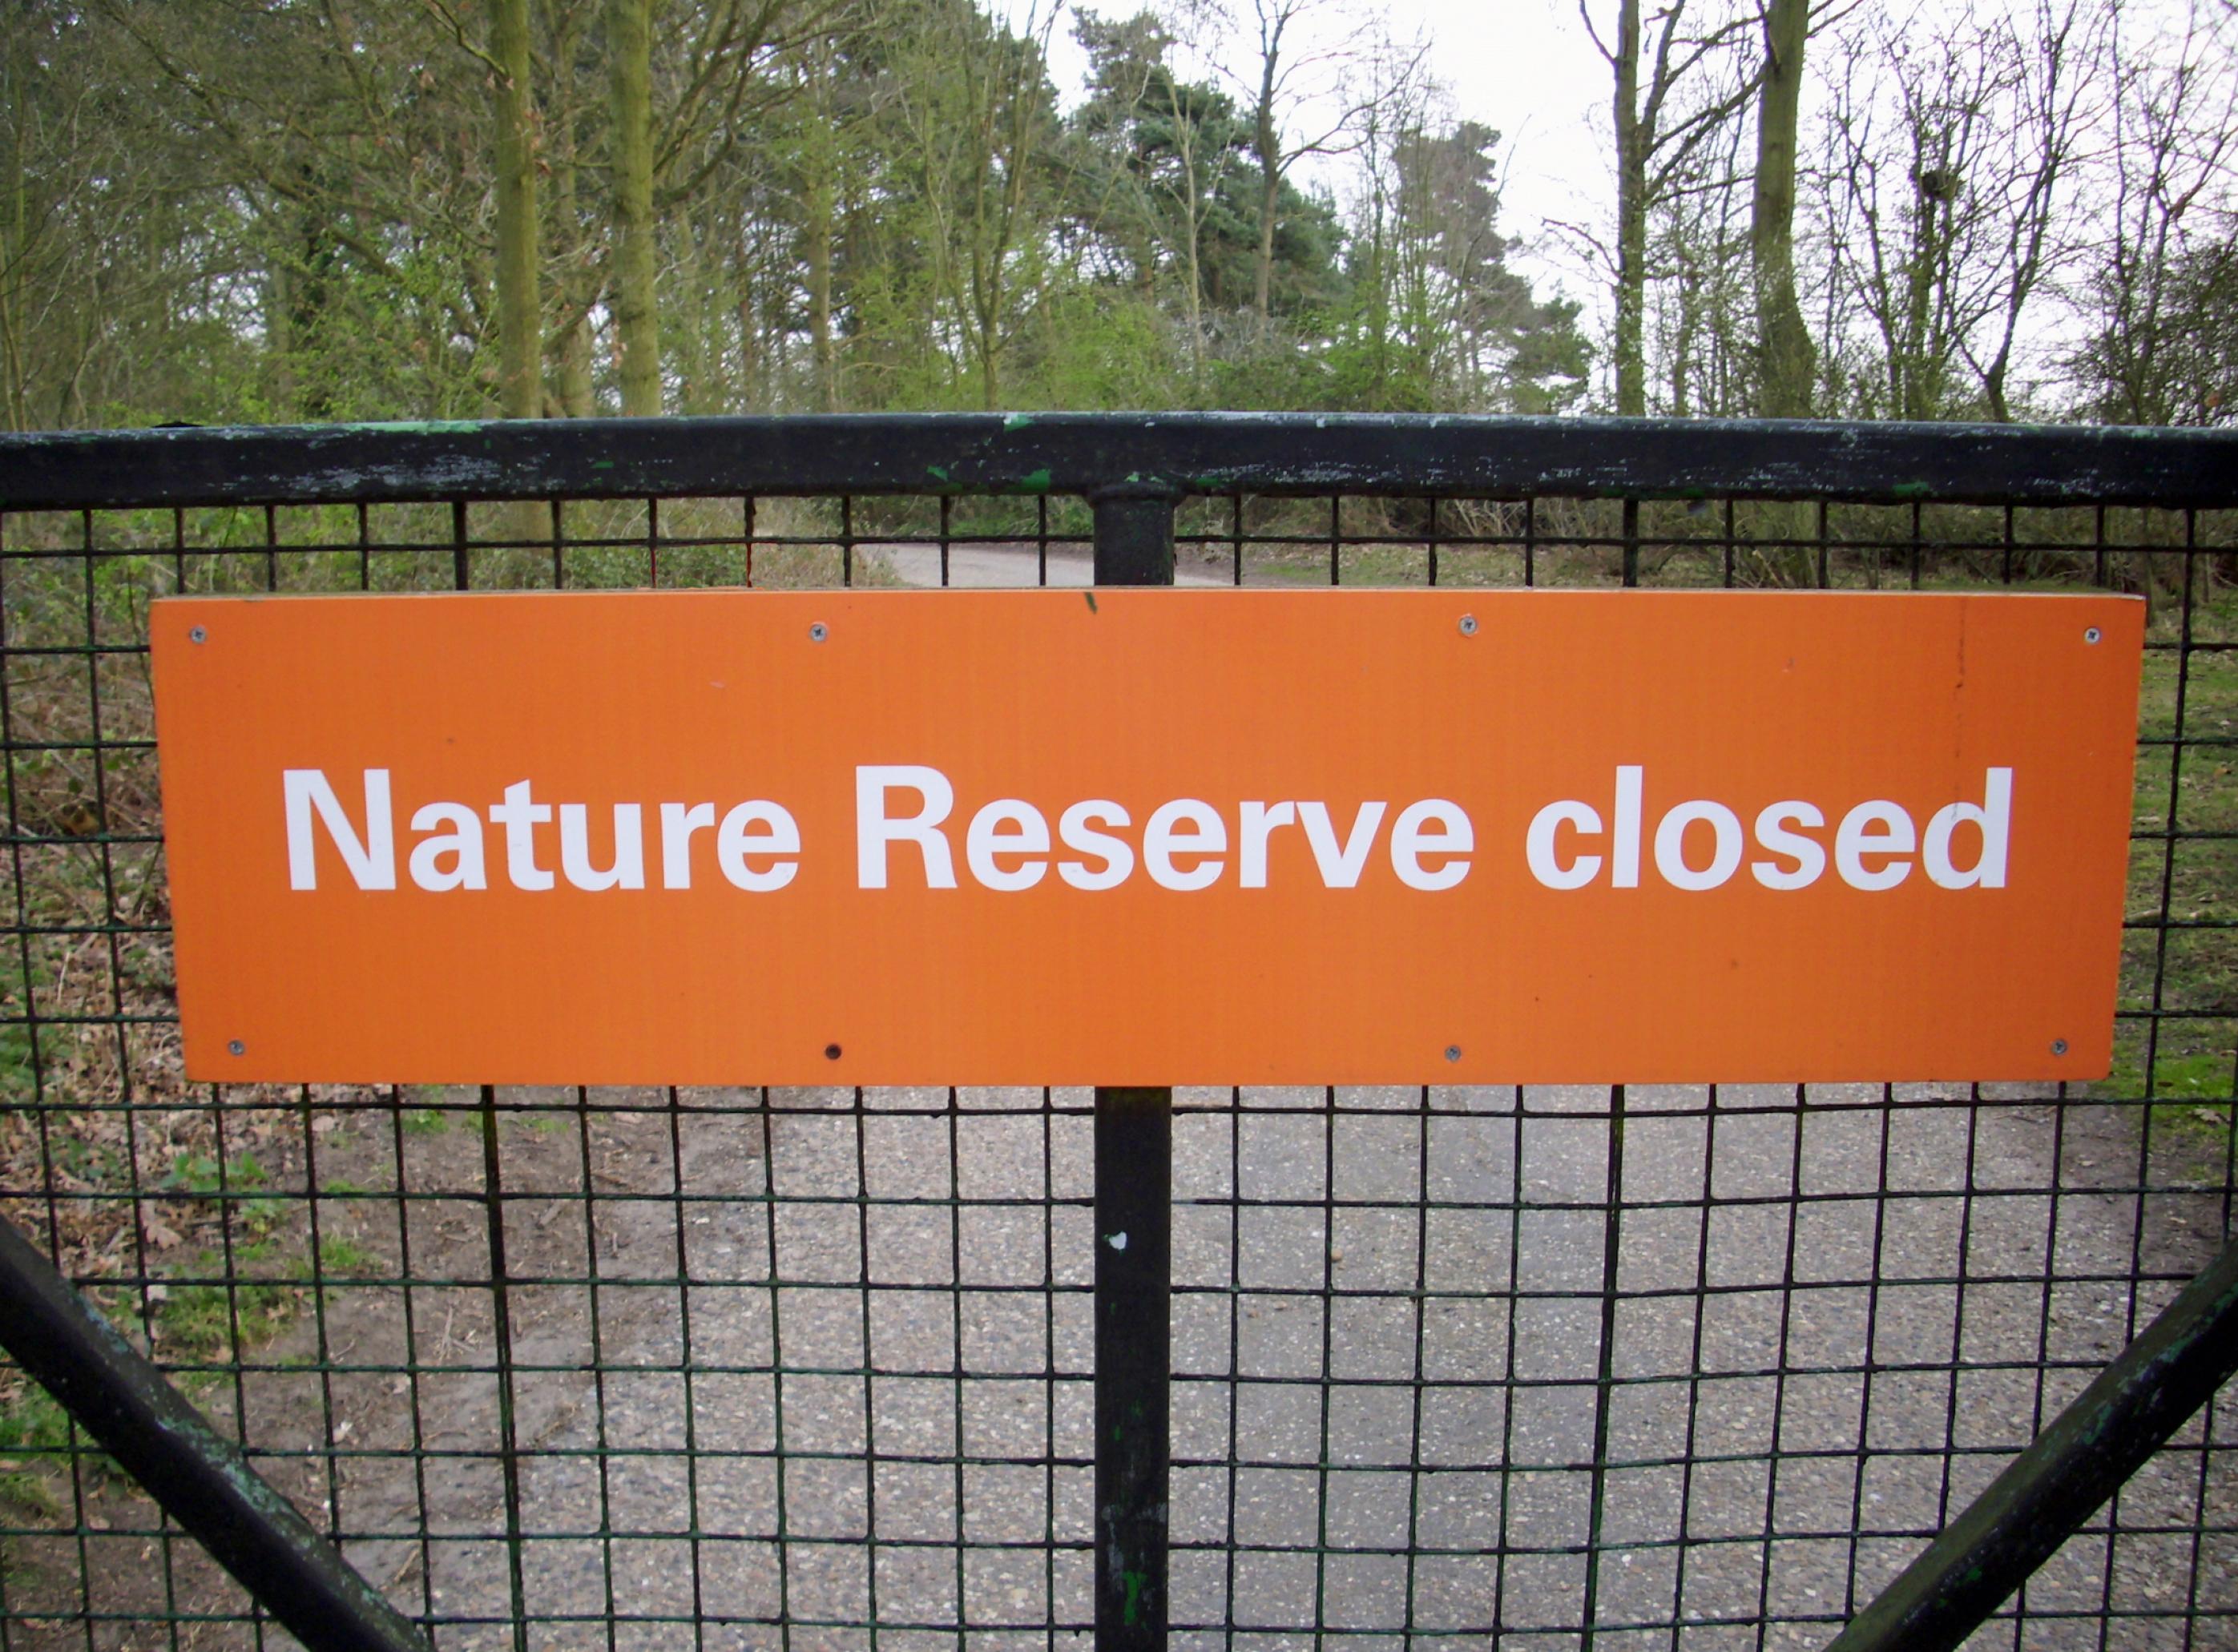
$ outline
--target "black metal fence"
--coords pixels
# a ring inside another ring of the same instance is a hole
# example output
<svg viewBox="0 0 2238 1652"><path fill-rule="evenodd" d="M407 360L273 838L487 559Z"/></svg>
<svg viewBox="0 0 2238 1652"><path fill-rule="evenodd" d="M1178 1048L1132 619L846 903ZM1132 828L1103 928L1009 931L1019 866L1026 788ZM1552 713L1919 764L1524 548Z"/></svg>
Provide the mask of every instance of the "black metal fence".
<svg viewBox="0 0 2238 1652"><path fill-rule="evenodd" d="M7 778L0 961L0 1205L376 1586L452 1649L1059 1647L1149 1644L1197 1648L1823 1646L2155 1315L2231 1231L2238 1021L2238 442L2223 433L1222 416L1141 419L986 417L489 426L0 438L0 741ZM180 1074L145 649L146 601L173 591L1163 582L1198 584L2116 587L2151 602L2116 1072L2102 1085L1176 1090L413 1089L187 1086ZM0 1648L213 1648L288 1643L34 1383L0 1379ZM2238 1643L2238 1406L2215 1399L2041 1569L1976 1643L2013 1648L2205 1648ZM1136 1246L1124 1274L1090 1241L1098 1199L1170 1215L1170 1264ZM1170 1464L1097 1453L1099 1404L1169 1405ZM1159 1574L1153 1489L1166 1474L1169 1573Z"/></svg>

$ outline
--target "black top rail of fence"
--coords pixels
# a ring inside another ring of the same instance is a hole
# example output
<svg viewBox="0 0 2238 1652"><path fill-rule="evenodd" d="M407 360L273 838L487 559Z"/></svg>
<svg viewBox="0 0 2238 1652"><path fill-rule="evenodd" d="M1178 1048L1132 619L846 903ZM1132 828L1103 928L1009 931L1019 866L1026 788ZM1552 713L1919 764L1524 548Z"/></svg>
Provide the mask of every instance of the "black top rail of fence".
<svg viewBox="0 0 2238 1652"><path fill-rule="evenodd" d="M996 413L410 423L0 435L0 510L488 499L757 493L1294 495L1379 492L1455 497L1837 498L1864 503L1979 502L2208 508L2238 504L2238 429L1230 413L1167 414Z"/></svg>

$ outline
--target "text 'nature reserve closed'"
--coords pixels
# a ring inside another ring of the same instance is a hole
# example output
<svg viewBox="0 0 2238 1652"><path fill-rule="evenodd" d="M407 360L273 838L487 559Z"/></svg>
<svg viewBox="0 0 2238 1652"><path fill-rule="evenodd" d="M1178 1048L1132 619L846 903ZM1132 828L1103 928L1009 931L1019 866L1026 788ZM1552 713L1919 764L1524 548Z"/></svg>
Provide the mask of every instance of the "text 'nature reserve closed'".
<svg viewBox="0 0 2238 1652"><path fill-rule="evenodd" d="M1084 893L1112 890L1140 874L1160 889L1185 893L1209 889L1231 874L1241 889L1268 889L1274 844L1288 831L1308 851L1301 880L1328 890L1355 889L1375 859L1409 890L1451 890L1470 876L1479 843L1470 814L1447 798L1358 802L1343 826L1323 799L1168 800L1149 809L1135 836L1137 810L1113 799L1084 799L1055 809L1010 796L981 803L958 828L956 789L946 774L924 764L856 766L853 860L857 889L886 889L899 876L937 890L959 888L957 843L965 876L983 889L1016 894L1056 880ZM735 890L770 895L793 884L806 848L795 813L777 801L616 803L594 831L591 804L539 799L533 780L513 782L485 807L448 799L398 804L390 770L362 771L362 807L353 814L323 770L281 773L290 889L316 890L325 854L360 891L398 890L400 856L410 887L434 893L487 890L496 876L515 890L637 891L649 887L681 892L717 877ZM1832 870L1843 884L1864 892L1896 889L1917 869L1941 889L2004 888L2012 835L2014 770L1991 766L1983 775L1980 800L1945 803L1919 824L1903 803L1868 798L1832 812L1804 798L1778 799L1744 814L1725 802L1695 797L1672 804L1645 840L1645 768L1617 765L1606 813L1584 799L1556 799L1533 814L1521 849L1530 876L1549 889L1639 887L1645 841L1654 876L1674 889L1704 892L1730 882L1743 868L1765 889L1801 890Z"/></svg>

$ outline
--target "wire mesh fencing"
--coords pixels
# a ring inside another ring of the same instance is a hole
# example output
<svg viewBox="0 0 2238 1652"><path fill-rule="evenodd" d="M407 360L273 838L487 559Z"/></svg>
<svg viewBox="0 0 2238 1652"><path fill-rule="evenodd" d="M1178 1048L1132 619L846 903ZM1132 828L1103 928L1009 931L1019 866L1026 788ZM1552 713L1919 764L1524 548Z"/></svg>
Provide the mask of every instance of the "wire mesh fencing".
<svg viewBox="0 0 2238 1652"><path fill-rule="evenodd" d="M145 640L147 601L172 592L1087 584L1090 511L1050 492L455 498L431 479L420 497L173 505L126 490L96 507L0 510L0 743L7 767L6 939L0 975L0 1200L445 1652L525 1648L1080 1648L1094 1629L1093 1092L1067 1089L579 1089L189 1087L181 1075ZM1721 492L1675 501L1560 491L1196 491L1178 506L1179 584L2116 589L2150 604L2116 1073L2102 1085L1189 1089L1174 1097L1171 1641L1182 1648L1750 1648L1820 1646L2150 1318L2230 1229L2238 1037L2237 480L2221 504L2071 503ZM226 1648L291 1644L32 1385L0 1380L0 1648ZM1995 1648L2208 1648L2238 1642L2238 1411L2224 1395L2058 1556L1976 1642ZM1646 445L1629 455L1641 495L1666 490Z"/></svg>

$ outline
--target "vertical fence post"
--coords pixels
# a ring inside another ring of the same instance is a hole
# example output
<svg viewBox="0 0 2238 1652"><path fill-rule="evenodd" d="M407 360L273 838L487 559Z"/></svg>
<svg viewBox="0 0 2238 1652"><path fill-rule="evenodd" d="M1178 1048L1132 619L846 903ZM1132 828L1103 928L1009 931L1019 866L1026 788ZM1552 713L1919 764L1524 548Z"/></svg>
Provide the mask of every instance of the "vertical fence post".
<svg viewBox="0 0 2238 1652"><path fill-rule="evenodd" d="M1096 1652L1164 1652L1168 1622L1168 1508L1169 1476L1170 1281L1172 1094L1170 1087L1098 1087L1095 1094L1095 1208ZM1161 497L1106 497L1095 499L1094 579L1100 585L1170 585L1174 581L1173 500Z"/></svg>

